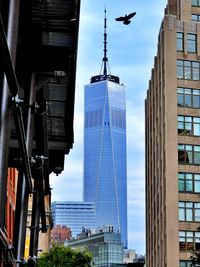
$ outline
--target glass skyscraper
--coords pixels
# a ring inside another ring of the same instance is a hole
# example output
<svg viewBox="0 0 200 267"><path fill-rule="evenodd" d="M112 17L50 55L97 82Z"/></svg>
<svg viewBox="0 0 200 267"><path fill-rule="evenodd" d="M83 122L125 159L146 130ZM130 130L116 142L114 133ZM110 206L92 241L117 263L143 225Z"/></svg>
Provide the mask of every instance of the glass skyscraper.
<svg viewBox="0 0 200 267"><path fill-rule="evenodd" d="M85 86L84 117L84 184L83 189L84 197L84 201L91 201L95 202L95 223L97 228L106 225L114 225L114 231L120 232L124 247L127 247L127 188L126 143L126 100L125 87L120 84L118 77L107 73L108 66L107 49L107 35L106 31L107 27L106 11L105 9L104 30L104 55L102 63L103 73L91 78L91 83Z"/></svg>
<svg viewBox="0 0 200 267"><path fill-rule="evenodd" d="M97 228L105 225L114 225L114 231L120 232L124 247L127 247L127 181L126 146L126 100L125 87L121 85L118 77L107 73L108 62L107 53L106 12L105 10L104 31L104 45L103 70L102 74L91 77L91 83L85 86L84 115L84 201L91 201L95 202L95 222Z"/></svg>
<svg viewBox="0 0 200 267"><path fill-rule="evenodd" d="M95 205L93 202L71 201L56 201L51 204L53 221L54 225L65 225L70 228L72 232L72 236L75 237L79 234L81 233L83 228L91 229L95 229Z"/></svg>
<svg viewBox="0 0 200 267"><path fill-rule="evenodd" d="M85 86L85 112L84 135L84 201L94 201L96 208L96 227L104 225L113 225L115 231L121 231L122 239L125 248L127 244L127 185L126 162L126 110L125 87L116 82L110 81L108 76L105 80L94 82Z"/></svg>

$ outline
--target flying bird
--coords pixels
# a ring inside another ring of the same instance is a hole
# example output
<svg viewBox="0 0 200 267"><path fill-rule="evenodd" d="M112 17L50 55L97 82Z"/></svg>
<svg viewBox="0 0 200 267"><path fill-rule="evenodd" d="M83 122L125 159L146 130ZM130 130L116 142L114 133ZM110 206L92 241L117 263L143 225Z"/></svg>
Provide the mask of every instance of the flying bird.
<svg viewBox="0 0 200 267"><path fill-rule="evenodd" d="M115 19L117 21L124 21L122 22L126 25L130 24L131 20L130 19L136 15L136 12L132 12L134 13L130 13L129 15L122 16Z"/></svg>

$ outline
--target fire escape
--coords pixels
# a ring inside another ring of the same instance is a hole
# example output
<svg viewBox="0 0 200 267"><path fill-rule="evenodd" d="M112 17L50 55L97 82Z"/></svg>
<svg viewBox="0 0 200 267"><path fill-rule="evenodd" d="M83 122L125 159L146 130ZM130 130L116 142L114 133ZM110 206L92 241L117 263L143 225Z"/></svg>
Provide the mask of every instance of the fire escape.
<svg viewBox="0 0 200 267"><path fill-rule="evenodd" d="M30 242L28 266L35 266L35 260L37 256L39 232L46 233L48 226L46 220L45 197L48 197L50 206L51 189L48 176L53 172L57 174L61 173L64 167L64 158L69 152L73 145L73 124L76 66L78 35L80 4L80 0L0 0L0 97L1 101L0 110L1 121L0 126L0 266L24 266L25 237L27 226L28 200L32 195L32 207L30 231ZM9 167L18 169L17 190L13 244L9 244L5 231L5 222L7 171Z"/></svg>

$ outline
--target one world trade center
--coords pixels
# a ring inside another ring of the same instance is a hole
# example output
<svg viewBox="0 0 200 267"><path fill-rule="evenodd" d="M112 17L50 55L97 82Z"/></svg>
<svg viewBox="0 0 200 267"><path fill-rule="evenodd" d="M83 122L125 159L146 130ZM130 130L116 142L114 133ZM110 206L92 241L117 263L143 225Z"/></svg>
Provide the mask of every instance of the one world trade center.
<svg viewBox="0 0 200 267"><path fill-rule="evenodd" d="M126 249L127 245L127 170L126 147L126 98L125 87L120 84L119 77L110 75L107 56L107 48L106 17L105 15L104 30L104 55L102 63L102 69L99 75L91 77L91 83L85 86L84 111L84 201L91 201L95 202L96 210L96 227L111 225L114 227L114 231L121 233L123 244Z"/></svg>

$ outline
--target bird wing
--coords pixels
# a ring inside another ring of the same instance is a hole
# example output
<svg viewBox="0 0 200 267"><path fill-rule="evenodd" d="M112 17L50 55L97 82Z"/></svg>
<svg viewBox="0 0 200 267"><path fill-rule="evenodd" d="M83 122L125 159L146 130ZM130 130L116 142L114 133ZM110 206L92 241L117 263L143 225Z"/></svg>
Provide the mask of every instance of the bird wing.
<svg viewBox="0 0 200 267"><path fill-rule="evenodd" d="M127 19L130 19L136 15L136 12L132 12L134 13L129 13L131 14L127 15Z"/></svg>
<svg viewBox="0 0 200 267"><path fill-rule="evenodd" d="M124 21L125 17L122 16L115 19L117 21Z"/></svg>

